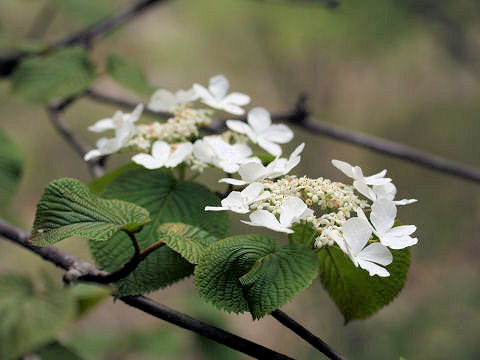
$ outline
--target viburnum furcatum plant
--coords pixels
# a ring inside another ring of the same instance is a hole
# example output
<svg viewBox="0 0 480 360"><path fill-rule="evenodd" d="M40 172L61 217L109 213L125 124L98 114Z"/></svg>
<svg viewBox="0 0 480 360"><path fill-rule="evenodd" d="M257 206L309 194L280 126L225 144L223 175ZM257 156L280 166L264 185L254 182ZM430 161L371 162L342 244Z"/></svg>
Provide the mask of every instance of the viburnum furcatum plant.
<svg viewBox="0 0 480 360"><path fill-rule="evenodd" d="M300 161L305 144L299 144L290 155L283 155L282 145L293 141L294 133L284 124L273 124L268 110L261 107L251 108L244 121L233 117L245 114L244 106L250 103L249 96L236 92L228 93L230 83L223 75L210 78L208 88L196 83L191 89L172 92L160 88L155 92L146 106L151 110L171 114L165 122L140 122L144 107L141 103L130 113L116 112L112 118L102 119L88 128L93 132L111 132L113 136L99 138L96 148L85 155L86 161L118 152L133 152L132 163L101 177L87 186L74 179L60 179L49 184L38 206L31 240L38 245L50 245L66 238L80 237L89 239L93 257L100 268L109 272L118 269L140 250L148 253L131 273L115 283L118 296L141 294L168 286L193 273L195 284L202 298L223 310L236 313L249 311L256 320L280 307L310 285L317 276L347 321L368 317L390 302L403 288L410 261L409 247L417 243L414 225L401 225L397 217L397 207L413 203L414 199L395 200L397 190L384 171L365 177L361 168L334 159L331 163L353 181L351 185L322 178L314 179L290 174ZM230 236L228 211L245 215L244 224L270 229L289 240L283 241L269 235L255 234ZM219 182L239 188L220 197L194 179L209 168L221 169ZM217 135L203 135L202 126L209 126L219 112L229 113L233 119L225 121L227 130Z"/></svg>

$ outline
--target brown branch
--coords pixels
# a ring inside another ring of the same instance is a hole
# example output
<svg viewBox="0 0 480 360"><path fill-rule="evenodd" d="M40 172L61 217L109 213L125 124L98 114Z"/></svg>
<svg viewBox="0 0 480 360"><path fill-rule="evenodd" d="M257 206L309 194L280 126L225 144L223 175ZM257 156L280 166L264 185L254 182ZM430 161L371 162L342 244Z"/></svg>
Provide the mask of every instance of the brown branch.
<svg viewBox="0 0 480 360"><path fill-rule="evenodd" d="M88 47L94 39L107 33L111 30L127 22L154 5L168 1L166 0L143 0L119 11L113 15L93 25L60 39L49 46L48 51L70 46L76 45ZM34 56L42 54L44 52L22 51L0 59L0 77L9 77L21 59L30 56Z"/></svg>
<svg viewBox="0 0 480 360"><path fill-rule="evenodd" d="M273 317L283 325L292 331L307 342L318 350L330 359L335 360L346 360L344 357L334 351L330 346L299 323L280 310L277 309L270 314Z"/></svg>
<svg viewBox="0 0 480 360"><path fill-rule="evenodd" d="M187 315L171 309L148 298L143 296L126 296L119 299L127 304L153 316L196 333L238 351L257 359L292 359L292 358L233 334L193 318ZM28 233L0 220L0 235L14 243L23 247L42 257L44 259L67 271L67 274L73 271L86 273L97 274L101 272L92 264L77 258L72 255L54 247L37 247L28 242Z"/></svg>

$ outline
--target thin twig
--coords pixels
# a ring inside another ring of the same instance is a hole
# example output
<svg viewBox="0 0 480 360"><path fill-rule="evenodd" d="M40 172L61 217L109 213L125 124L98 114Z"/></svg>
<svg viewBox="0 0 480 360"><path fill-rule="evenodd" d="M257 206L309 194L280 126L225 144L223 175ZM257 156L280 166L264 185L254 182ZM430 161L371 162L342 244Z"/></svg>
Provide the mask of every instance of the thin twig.
<svg viewBox="0 0 480 360"><path fill-rule="evenodd" d="M277 309L271 313L272 318L273 317L278 321L314 347L330 359L335 360L346 360L344 357L336 353L331 347L318 337L313 334L299 323L280 310Z"/></svg>
<svg viewBox="0 0 480 360"><path fill-rule="evenodd" d="M90 147L74 134L64 120L63 115L63 111L71 104L75 101L77 97L71 97L55 105L48 105L46 108L48 115L53 125L57 131L82 159L82 161L84 156L90 149ZM102 158L88 161L87 165L91 174L94 178L102 176L105 171Z"/></svg>
<svg viewBox="0 0 480 360"><path fill-rule="evenodd" d="M143 296L128 296L119 298L121 301L144 312L168 322L199 334L219 343L257 359L293 359L285 355L274 351L263 346L208 324L202 322L182 313L176 311ZM54 247L38 247L31 244L28 240L28 233L0 220L0 235L16 244L25 248L40 256L44 259L69 272L73 269L77 271L84 271L84 274L90 273L95 274L101 272L94 265Z"/></svg>
<svg viewBox="0 0 480 360"><path fill-rule="evenodd" d="M123 24L132 19L142 12L154 5L168 1L166 0L143 0L119 11L113 15L97 23L79 31L69 35L53 43L47 50L52 50L74 45L79 45L88 47L94 39L109 32L109 31L118 26ZM40 55L43 52L21 51L6 57L0 58L0 77L6 77L11 74L20 60L28 56Z"/></svg>

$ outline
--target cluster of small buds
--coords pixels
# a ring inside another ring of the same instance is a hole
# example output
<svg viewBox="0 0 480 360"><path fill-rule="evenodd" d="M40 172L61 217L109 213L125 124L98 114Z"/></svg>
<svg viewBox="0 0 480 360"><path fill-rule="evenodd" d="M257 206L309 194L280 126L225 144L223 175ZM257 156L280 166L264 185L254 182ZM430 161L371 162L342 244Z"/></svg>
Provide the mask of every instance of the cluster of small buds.
<svg viewBox="0 0 480 360"><path fill-rule="evenodd" d="M333 245L332 240L322 233L324 228L340 228L347 219L354 213L357 208L366 208L370 206L365 200L361 199L355 194L352 186L322 178L314 179L303 177L299 178L295 176L286 176L274 181L268 179L263 182L265 190L270 192L270 197L250 205L253 210L258 210L263 209L271 212L276 215L279 215L282 203L289 197L299 197L314 213L302 220L302 222L310 223L317 231L319 235L316 239L315 246L320 247L326 245Z"/></svg>
<svg viewBox="0 0 480 360"><path fill-rule="evenodd" d="M149 140L159 140L171 143L187 141L190 139L199 135L199 127L209 125L211 122L211 111L206 109L194 109L185 105L177 108L178 112L175 113L175 116L169 119L164 123L155 122L148 124L138 125L139 136Z"/></svg>

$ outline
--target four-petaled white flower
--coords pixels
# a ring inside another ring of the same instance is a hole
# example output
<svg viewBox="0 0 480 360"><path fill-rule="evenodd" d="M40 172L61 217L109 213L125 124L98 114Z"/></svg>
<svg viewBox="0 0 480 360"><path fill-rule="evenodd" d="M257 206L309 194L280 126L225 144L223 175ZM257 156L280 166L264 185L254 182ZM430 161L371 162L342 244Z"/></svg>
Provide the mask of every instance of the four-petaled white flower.
<svg viewBox="0 0 480 360"><path fill-rule="evenodd" d="M393 262L393 256L387 247L378 242L366 246L372 234L372 230L368 221L360 217L357 217L348 219L342 226L343 239L334 231L326 230L328 234L350 258L356 267L360 267L368 271L370 276L377 275L381 277L386 277L391 274L383 267Z"/></svg>
<svg viewBox="0 0 480 360"><path fill-rule="evenodd" d="M280 214L279 219L273 214L266 210L256 210L249 216L250 222L241 220L248 225L265 227L275 231L287 233L291 233L295 232L290 228L293 224L312 215L313 215L313 210L309 209L305 203L299 197L289 197L285 199L280 207Z"/></svg>
<svg viewBox="0 0 480 360"><path fill-rule="evenodd" d="M367 185L382 185L388 183L392 179L384 177L387 171L385 169L378 173L371 176L365 177L363 174L362 169L358 166L353 166L346 162L337 160L332 160L332 164L350 178L354 179L353 186L363 195L373 201L377 198L373 190Z"/></svg>
<svg viewBox="0 0 480 360"><path fill-rule="evenodd" d="M216 211L229 210L238 213L248 213L250 210L249 205L257 201L263 200L269 197L270 193L267 191L264 192L264 185L260 183L254 183L247 186L242 192L235 191L231 192L226 198L221 201L221 207L216 207L208 206L204 209L207 211Z"/></svg>
<svg viewBox="0 0 480 360"><path fill-rule="evenodd" d="M174 145L174 150L172 153L172 145L162 141L156 141L152 147L152 154L141 153L131 157L134 162L143 166L148 169L157 169L163 167L174 167L180 164L192 151L193 145L189 142Z"/></svg>
<svg viewBox="0 0 480 360"><path fill-rule="evenodd" d="M265 167L261 163L255 162L251 162L240 166L238 172L241 177L241 180L230 178L224 178L219 180L219 182L228 183L234 185L243 185L259 181L262 181L267 178L275 178L289 173L300 161L300 154L303 150L305 145L303 142L294 150L288 159L284 158L277 158Z"/></svg>
<svg viewBox="0 0 480 360"><path fill-rule="evenodd" d="M210 78L208 89L197 83L193 85L194 90L195 90L202 102L213 108L225 111L235 115L242 115L245 111L240 107L248 104L250 101L250 96L240 93L234 92L227 95L229 84L228 80L222 75L217 75Z"/></svg>
<svg viewBox="0 0 480 360"><path fill-rule="evenodd" d="M177 92L173 93L165 89L160 89L156 90L152 96L148 105L148 108L154 111L170 111L178 105L185 104L197 100L199 96L193 87L188 90L178 90Z"/></svg>
<svg viewBox="0 0 480 360"><path fill-rule="evenodd" d="M239 133L247 135L254 144L257 144L271 154L275 156L280 156L282 153L282 149L278 144L288 143L293 137L293 133L287 126L282 124L272 125L270 114L265 108L257 107L249 111L247 121L248 119L248 124L239 120L227 120L226 124L230 129Z"/></svg>
<svg viewBox="0 0 480 360"><path fill-rule="evenodd" d="M193 155L199 160L218 167L229 173L238 172L240 164L243 164L251 162L260 162L259 158L251 158L252 151L248 145L241 143L237 143L232 145L223 140L220 136L207 136L196 141L193 147Z"/></svg>
<svg viewBox="0 0 480 360"><path fill-rule="evenodd" d="M365 215L361 209L357 209L358 216L366 221L371 228L373 232L379 239L382 245L386 246L392 249L400 249L414 245L418 243L418 238L412 238L410 235L416 231L416 226L412 225L408 225L394 226L395 219L397 214L397 210L393 201L382 198L374 202L371 207L372 211L370 215L370 219L372 226L368 221Z"/></svg>
<svg viewBox="0 0 480 360"><path fill-rule="evenodd" d="M112 118L108 118L102 119L98 121L93 125L88 127L89 130L93 132L102 132L108 130L115 130L123 128L131 128L135 122L139 119L143 111L143 104L138 104L132 112L133 113L124 113L121 111L117 111Z"/></svg>
<svg viewBox="0 0 480 360"><path fill-rule="evenodd" d="M397 190L394 184L390 182L382 185L374 185L373 188L373 194L374 192L376 198L370 200L376 201L374 200L385 198L383 199L391 200L393 201L395 205L407 205L412 203L417 202L417 199L410 199L394 200Z"/></svg>

